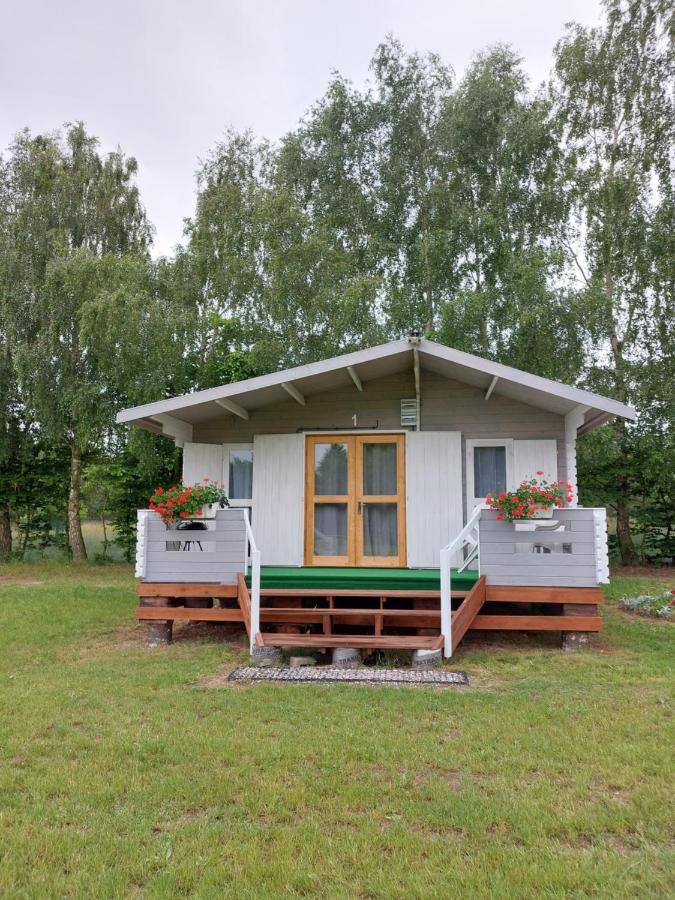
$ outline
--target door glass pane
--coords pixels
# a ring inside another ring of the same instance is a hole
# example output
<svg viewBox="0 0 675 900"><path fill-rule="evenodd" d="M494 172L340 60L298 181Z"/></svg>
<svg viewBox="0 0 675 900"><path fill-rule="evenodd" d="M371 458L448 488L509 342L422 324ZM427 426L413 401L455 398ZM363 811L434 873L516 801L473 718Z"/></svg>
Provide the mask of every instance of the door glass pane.
<svg viewBox="0 0 675 900"><path fill-rule="evenodd" d="M363 448L363 494L368 495L397 495L397 443L364 443Z"/></svg>
<svg viewBox="0 0 675 900"><path fill-rule="evenodd" d="M329 444L315 444L314 453L314 465L315 469L314 478L314 490L316 495L346 495L348 491L348 448L346 443L333 443Z"/></svg>
<svg viewBox="0 0 675 900"><path fill-rule="evenodd" d="M318 556L346 556L348 548L347 535L347 504L337 504L327 503L314 505L314 554Z"/></svg>
<svg viewBox="0 0 675 900"><path fill-rule="evenodd" d="M364 556L398 556L397 518L397 503L363 503L363 536Z"/></svg>
<svg viewBox="0 0 675 900"><path fill-rule="evenodd" d="M228 497L231 499L252 499L252 482L253 450L249 449L245 450L229 450L229 490Z"/></svg>
<svg viewBox="0 0 675 900"><path fill-rule="evenodd" d="M474 496L483 498L489 493L495 494L506 490L506 448L502 445L492 447L474 447Z"/></svg>

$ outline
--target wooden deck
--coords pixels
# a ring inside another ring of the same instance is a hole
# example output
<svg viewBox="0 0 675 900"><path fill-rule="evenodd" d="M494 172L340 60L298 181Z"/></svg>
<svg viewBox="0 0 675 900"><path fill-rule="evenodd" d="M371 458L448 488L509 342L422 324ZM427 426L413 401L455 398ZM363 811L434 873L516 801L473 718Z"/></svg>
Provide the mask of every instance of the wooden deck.
<svg viewBox="0 0 675 900"><path fill-rule="evenodd" d="M348 647L388 649L436 649L442 646L440 631L440 591L426 589L384 590L341 588L330 590L318 587L290 588L262 587L261 592L261 633L255 636L258 646L313 648ZM497 630L598 632L602 627L602 620L597 614L597 606L602 603L602 590L597 587L579 588L488 586L482 576L467 590L453 591L452 646L453 652L469 630ZM141 603L136 612L138 621L171 623L182 620L241 624L250 633L250 596L246 579L240 574L235 585L155 583L140 583L137 588Z"/></svg>

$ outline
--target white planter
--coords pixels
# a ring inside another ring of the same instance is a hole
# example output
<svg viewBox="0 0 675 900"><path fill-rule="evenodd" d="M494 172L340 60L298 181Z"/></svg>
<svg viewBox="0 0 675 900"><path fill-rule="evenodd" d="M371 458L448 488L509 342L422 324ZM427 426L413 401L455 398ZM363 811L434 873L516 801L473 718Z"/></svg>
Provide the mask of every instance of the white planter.
<svg viewBox="0 0 675 900"><path fill-rule="evenodd" d="M217 511L221 508L219 503L214 503L212 504L207 504L202 507L202 513L199 519L215 519Z"/></svg>
<svg viewBox="0 0 675 900"><path fill-rule="evenodd" d="M552 506L548 507L536 506L531 518L543 519L549 519L553 517L554 507Z"/></svg>

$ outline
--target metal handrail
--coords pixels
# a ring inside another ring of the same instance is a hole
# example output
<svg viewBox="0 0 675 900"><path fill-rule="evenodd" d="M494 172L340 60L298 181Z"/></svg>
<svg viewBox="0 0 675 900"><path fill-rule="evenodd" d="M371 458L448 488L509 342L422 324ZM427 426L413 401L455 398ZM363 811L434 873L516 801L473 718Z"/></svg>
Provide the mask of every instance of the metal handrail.
<svg viewBox="0 0 675 900"><path fill-rule="evenodd" d="M250 522L248 508L243 509L249 551L248 558L251 565L251 609L250 632L250 650L253 654L257 634L260 632L260 591L261 569L260 561L261 555L254 538Z"/></svg>
<svg viewBox="0 0 675 900"><path fill-rule="evenodd" d="M451 596L451 561L454 554L468 544L471 549L460 570L463 571L473 559L478 559L480 572L479 541L478 528L482 510L488 508L484 503L475 507L465 526L450 543L440 550L440 577L441 595L440 599L441 613L441 631L444 641L444 656L449 659L452 655L452 619Z"/></svg>

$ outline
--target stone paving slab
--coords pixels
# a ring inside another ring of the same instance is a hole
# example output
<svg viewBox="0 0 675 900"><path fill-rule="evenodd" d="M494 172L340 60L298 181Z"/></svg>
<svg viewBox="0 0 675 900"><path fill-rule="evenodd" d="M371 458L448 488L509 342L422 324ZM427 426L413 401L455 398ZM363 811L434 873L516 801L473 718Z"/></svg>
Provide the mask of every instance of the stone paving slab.
<svg viewBox="0 0 675 900"><path fill-rule="evenodd" d="M371 685L380 684L400 684L446 686L468 686L469 680L466 673L436 669L423 670L404 668L372 668L366 667L348 669L334 666L300 667L291 669L284 667L260 667L251 666L238 668L229 674L228 681L286 682L301 683L346 683Z"/></svg>

